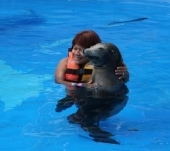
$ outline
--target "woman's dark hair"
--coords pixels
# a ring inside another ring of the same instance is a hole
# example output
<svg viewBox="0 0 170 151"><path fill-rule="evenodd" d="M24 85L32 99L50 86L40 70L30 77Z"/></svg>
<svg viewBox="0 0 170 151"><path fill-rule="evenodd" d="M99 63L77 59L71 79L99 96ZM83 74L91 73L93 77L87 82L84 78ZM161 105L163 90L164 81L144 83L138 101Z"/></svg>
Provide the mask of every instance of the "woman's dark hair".
<svg viewBox="0 0 170 151"><path fill-rule="evenodd" d="M93 32L95 31L89 30L84 30L86 31L82 31L78 33L77 33L72 41L72 49L73 47L73 46L77 44L78 45L82 46L84 48L88 48L98 43L101 43L101 40L97 33Z"/></svg>

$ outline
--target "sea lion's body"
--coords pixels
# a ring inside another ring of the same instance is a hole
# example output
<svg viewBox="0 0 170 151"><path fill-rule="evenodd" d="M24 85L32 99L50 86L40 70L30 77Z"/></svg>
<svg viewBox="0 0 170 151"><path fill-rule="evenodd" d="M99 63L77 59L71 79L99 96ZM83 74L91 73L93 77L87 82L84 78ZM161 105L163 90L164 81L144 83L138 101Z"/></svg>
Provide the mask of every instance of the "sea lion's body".
<svg viewBox="0 0 170 151"><path fill-rule="evenodd" d="M89 48L84 50L84 55L90 60L93 65L94 66L93 71L91 78L94 83L97 83L98 87L97 86L97 91L94 91L93 96L95 98L109 98L113 97L115 91L120 88L123 83L122 79L118 79L120 78L115 74L115 70L117 67L122 65L122 58L121 54L119 50L114 44L108 43L99 43Z"/></svg>
<svg viewBox="0 0 170 151"><path fill-rule="evenodd" d="M89 60L92 65L93 63L93 70L91 78L92 81L97 84L96 87L92 88L79 87L77 93L77 101L74 103L77 105L78 109L77 116L81 115L82 118L80 123L84 125L88 123L95 123L105 119L116 114L122 110L126 104L128 99L129 98L125 95L128 93L128 89L126 85L124 84L123 80L118 78L120 77L115 74L115 69L120 66L122 66L122 62L123 60L121 54L119 50L114 44L108 43L99 43L89 48L84 50L84 54Z"/></svg>
<svg viewBox="0 0 170 151"><path fill-rule="evenodd" d="M78 87L78 89L75 103L78 109L77 112L72 114L68 116L68 121L71 123L75 123L80 124L82 128L88 131L90 136L94 138L95 141L100 142L104 142L116 144L120 143L109 137L113 135L106 131L101 130L98 125L101 120L104 120L120 112L125 106L127 102L128 98L126 95L128 93L128 89L121 79L115 74L115 70L118 66L122 66L122 57L118 48L114 44L108 43L99 43L89 48L84 50L84 54L90 61L93 65L93 70L91 78L92 81L97 84L97 87L93 88Z"/></svg>

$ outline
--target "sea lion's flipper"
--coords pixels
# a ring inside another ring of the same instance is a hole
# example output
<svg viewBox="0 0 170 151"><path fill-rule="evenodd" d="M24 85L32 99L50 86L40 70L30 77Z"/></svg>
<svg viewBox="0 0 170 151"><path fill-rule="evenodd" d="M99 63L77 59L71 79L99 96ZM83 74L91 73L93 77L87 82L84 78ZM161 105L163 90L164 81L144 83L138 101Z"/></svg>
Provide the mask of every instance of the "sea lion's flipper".
<svg viewBox="0 0 170 151"><path fill-rule="evenodd" d="M55 111L58 112L60 112L70 107L74 104L73 98L69 96L66 96L66 97L58 101L58 103L57 103Z"/></svg>
<svg viewBox="0 0 170 151"><path fill-rule="evenodd" d="M93 140L97 142L101 142L115 144L120 144L119 142L109 137L113 136L114 135L109 132L101 130L98 126L94 125L89 125L87 126L82 126L82 128L90 133L89 136L93 137L94 138Z"/></svg>
<svg viewBox="0 0 170 151"><path fill-rule="evenodd" d="M109 132L105 131L104 131L97 126L96 125L92 125L90 126L85 126L82 128L90 133L89 136L90 134L90 136L95 138L98 137L109 137L114 135Z"/></svg>
<svg viewBox="0 0 170 151"><path fill-rule="evenodd" d="M75 113L72 114L68 116L67 115L67 119L69 123L80 124L81 122L81 118L79 119L80 118L76 118Z"/></svg>
<svg viewBox="0 0 170 151"><path fill-rule="evenodd" d="M72 115L67 116L67 119L69 123L80 124L81 124L82 120L84 119L84 115L80 113L82 112L78 109L76 112L77 113L70 114Z"/></svg>
<svg viewBox="0 0 170 151"><path fill-rule="evenodd" d="M114 135L106 131L100 130L101 131L91 133L88 135L94 138L101 138L113 136Z"/></svg>
<svg viewBox="0 0 170 151"><path fill-rule="evenodd" d="M98 138L92 139L96 142L100 142L114 144L118 144L119 146L120 143L114 139L106 137L107 138Z"/></svg>

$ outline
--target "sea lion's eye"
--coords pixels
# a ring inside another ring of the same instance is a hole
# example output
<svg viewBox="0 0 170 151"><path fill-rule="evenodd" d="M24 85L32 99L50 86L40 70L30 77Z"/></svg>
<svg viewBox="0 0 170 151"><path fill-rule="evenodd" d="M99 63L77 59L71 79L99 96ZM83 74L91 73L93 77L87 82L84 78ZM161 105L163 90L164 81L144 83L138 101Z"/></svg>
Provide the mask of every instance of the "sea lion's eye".
<svg viewBox="0 0 170 151"><path fill-rule="evenodd" d="M111 50L112 53L116 53L116 51L112 49Z"/></svg>

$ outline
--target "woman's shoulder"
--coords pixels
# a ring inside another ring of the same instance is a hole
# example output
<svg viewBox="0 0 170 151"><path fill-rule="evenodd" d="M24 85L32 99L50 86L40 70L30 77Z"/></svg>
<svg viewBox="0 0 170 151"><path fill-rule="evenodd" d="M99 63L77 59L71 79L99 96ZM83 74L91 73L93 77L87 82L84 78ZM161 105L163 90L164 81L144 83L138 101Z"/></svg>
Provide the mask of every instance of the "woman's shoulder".
<svg viewBox="0 0 170 151"><path fill-rule="evenodd" d="M68 59L69 58L64 58L60 60L58 64L58 67L63 67L67 65Z"/></svg>
<svg viewBox="0 0 170 151"><path fill-rule="evenodd" d="M57 71L62 71L66 69L68 58L64 58L60 60L57 67Z"/></svg>
<svg viewBox="0 0 170 151"><path fill-rule="evenodd" d="M67 63L68 61L68 57L62 59L61 58L60 63Z"/></svg>

